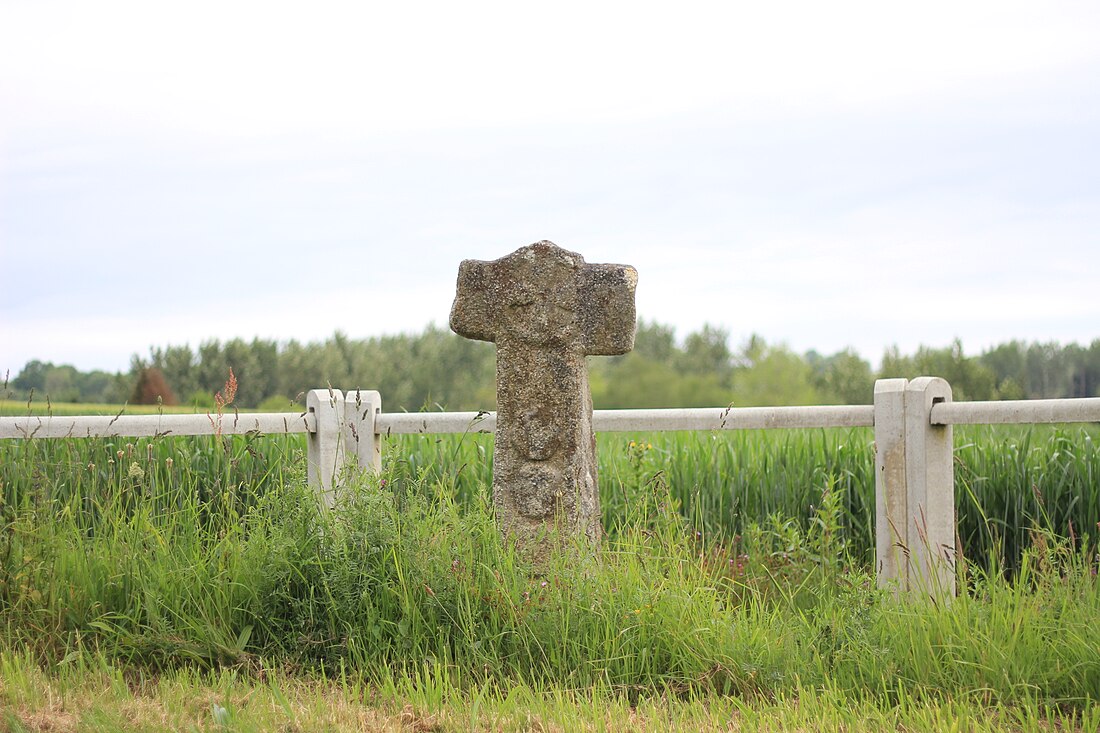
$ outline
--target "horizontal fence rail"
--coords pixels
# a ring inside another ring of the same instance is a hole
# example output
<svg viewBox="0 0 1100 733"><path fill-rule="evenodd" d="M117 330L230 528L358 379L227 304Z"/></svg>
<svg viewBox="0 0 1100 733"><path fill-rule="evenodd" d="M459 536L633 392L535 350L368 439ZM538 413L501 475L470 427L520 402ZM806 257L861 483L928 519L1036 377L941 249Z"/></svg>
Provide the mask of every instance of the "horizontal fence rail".
<svg viewBox="0 0 1100 733"><path fill-rule="evenodd" d="M873 405L856 406L816 406L678 409L646 410L603 410L594 412L594 429L598 431L627 432L652 430L663 431L695 431L761 429L865 427L873 426Z"/></svg>
<svg viewBox="0 0 1100 733"><path fill-rule="evenodd" d="M1004 401L950 402L936 403L930 408L930 422L934 425L1063 423L1100 422L1100 398L1078 398L1074 399L1047 399Z"/></svg>
<svg viewBox="0 0 1100 733"><path fill-rule="evenodd" d="M310 413L234 413L225 415L186 414L99 416L29 416L0 418L0 439L48 439L102 437L143 437L213 435L238 435L253 432L268 434L298 434L316 432L316 416Z"/></svg>
<svg viewBox="0 0 1100 733"><path fill-rule="evenodd" d="M593 429L598 432L695 431L756 429L869 427L874 425L873 407L869 405L857 406L829 406L663 409L599 410L593 411ZM496 430L496 412L442 412L438 413L381 413L376 417L375 428L381 435L465 433L490 433Z"/></svg>
<svg viewBox="0 0 1100 733"><path fill-rule="evenodd" d="M0 438L144 437L224 434L229 435L250 433L298 434L316 432L316 415L308 413L239 413L220 417L205 414L187 415L59 416L0 417ZM870 427L874 424L873 406L827 406L613 410L598 410L593 413L594 429L599 432L694 431L756 429ZM496 412L441 412L437 413L383 413L376 416L375 431L384 435L410 434L493 433L496 427Z"/></svg>
<svg viewBox="0 0 1100 733"><path fill-rule="evenodd" d="M375 421L375 431L381 435L491 433L496 431L496 412L441 412L439 413L382 413L377 415Z"/></svg>

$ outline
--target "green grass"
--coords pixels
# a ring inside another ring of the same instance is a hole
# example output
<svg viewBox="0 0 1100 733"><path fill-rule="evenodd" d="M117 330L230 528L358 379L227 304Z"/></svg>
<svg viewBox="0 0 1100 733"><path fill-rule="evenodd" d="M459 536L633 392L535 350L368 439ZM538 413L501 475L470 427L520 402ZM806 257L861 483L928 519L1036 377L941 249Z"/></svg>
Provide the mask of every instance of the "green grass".
<svg viewBox="0 0 1100 733"><path fill-rule="evenodd" d="M1012 730L1093 731L1100 727L1100 708L1073 710L1029 702L1014 706L985 706L971 698L921 700L904 696L890 704L852 697L836 689L807 687L768 699L713 696L692 698L660 693L632 700L605 690L534 689L519 685L506 690L487 684L459 692L437 678L402 678L374 686L347 674L327 678L272 671L262 679L233 670L205 673L184 669L154 677L138 675L98 659L68 665L49 675L24 656L0 654L0 731L118 730L123 731L207 730L234 731L667 731L671 730L758 731L846 730L851 732L894 730L927 731L962 730L979 732Z"/></svg>
<svg viewBox="0 0 1100 733"><path fill-rule="evenodd" d="M854 559L869 566L873 557L874 495L872 431L865 429L701 433L599 434L600 487L605 527L613 537L631 506L643 500L655 478L666 485L682 516L705 537L734 543L750 523L778 514L806 531L823 489L828 485L841 495L841 532ZM999 567L1013 572L1035 526L1066 538L1095 532L1100 515L1100 436L1094 426L1057 427L963 427L956 431L956 507L963 558L983 568ZM249 436L220 439L209 436L187 438L0 441L0 497L7 506L17 506L25 495L62 498L75 492L94 496L100 487L125 488L135 462L152 487L181 494L194 493L196 502L233 501L240 513L298 469L306 445L302 436ZM446 483L459 503L467 506L486 497L491 482L492 436L395 436L385 441L392 479L400 486Z"/></svg>
<svg viewBox="0 0 1100 733"><path fill-rule="evenodd" d="M874 449L871 429L829 430L748 431L703 433L602 434L598 436L601 498L605 527L612 533L655 476L666 484L683 517L706 536L732 541L750 525L776 513L806 529L825 486L832 486L842 497L842 529L849 551L861 562L871 565L874 551ZM1015 569L1035 526L1067 538L1084 533L1096 534L1100 513L1100 432L1092 426L957 427L955 441L956 511L963 556L980 567ZM419 477L452 483L458 501L468 502L491 483L492 436L397 436L388 440L397 481Z"/></svg>
<svg viewBox="0 0 1100 733"><path fill-rule="evenodd" d="M996 564L967 566L962 597L946 607L898 601L873 586L853 518L868 468L852 468L866 449L866 432L810 433L601 437L602 470L610 532L598 556L567 551L535 569L501 539L493 522L486 480L490 442L474 438L390 441L385 474L346 491L334 511L321 511L302 479L301 436L101 441L4 441L0 466L0 725L16 731L56 712L57 693L70 700L71 726L92 728L353 729L353 720L441 729L593 729L889 727L937 730L973 718L973 729L1095 729L1100 688L1100 603L1095 534L1082 526L1072 538L1057 531L1047 493L1023 543L1010 580ZM1015 466L1043 480L1061 479L1094 457L1063 432L1032 433ZM702 515L722 509L731 525ZM226 711L222 726L213 717L215 702ZM707 498L718 486L729 498Z"/></svg>
<svg viewBox="0 0 1100 733"><path fill-rule="evenodd" d="M53 415L57 416L116 415L122 412L129 415L170 414L204 414L211 410L186 405L172 406L144 405L128 405L89 403L58 403L43 401L20 402L9 400L0 400L0 416L42 416Z"/></svg>

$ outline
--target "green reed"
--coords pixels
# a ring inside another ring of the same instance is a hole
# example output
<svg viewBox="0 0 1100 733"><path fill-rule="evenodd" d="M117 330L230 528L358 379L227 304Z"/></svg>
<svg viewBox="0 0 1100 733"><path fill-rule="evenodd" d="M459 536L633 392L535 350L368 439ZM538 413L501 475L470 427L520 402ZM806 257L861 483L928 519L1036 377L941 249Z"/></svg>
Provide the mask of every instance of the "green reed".
<svg viewBox="0 0 1100 733"><path fill-rule="evenodd" d="M699 533L732 541L750 525L774 514L793 519L805 530L826 485L841 493L843 533L854 556L869 565L874 557L874 433L869 429L697 432L691 433L601 434L598 438L600 488L605 527L612 536L631 507L657 480L668 485L671 498ZM1015 568L1033 530L1040 528L1070 539L1086 534L1096 535L1100 518L1100 453L1097 449L1097 430L1094 426L1030 427L972 426L955 429L956 507L959 539L964 558L983 567ZM398 482L421 478L449 483L460 503L487 495L491 482L492 436L394 436L387 441L387 456Z"/></svg>
<svg viewBox="0 0 1100 733"><path fill-rule="evenodd" d="M222 516L222 508L230 508L240 516L273 486L279 486L301 471L306 441L303 436L262 436L251 434L242 436L210 436L134 438L39 439L0 441L0 517L20 507L59 507L79 503L79 520L94 528L103 503L117 502L131 514L142 506L157 511L187 501L200 508L199 518Z"/></svg>
<svg viewBox="0 0 1100 733"><path fill-rule="evenodd" d="M631 511L658 483L668 487L670 501L699 534L731 543L751 524L779 514L806 529L826 485L841 495L842 531L853 557L869 566L873 557L874 500L873 435L870 429L850 429L598 435L600 487L605 529L613 537ZM50 503L77 494L86 497L125 495L129 507L137 501L165 501L164 494L190 493L207 512L218 503L230 503L241 515L270 489L301 469L305 445L302 436L164 437L149 439L0 440L0 512L21 502ZM1100 455L1095 427L975 427L955 429L956 504L962 556L983 567L1014 568L1034 529L1041 528L1070 539L1096 533L1100 515ZM446 485L462 506L489 498L492 478L492 435L396 436L385 439L385 464L395 486Z"/></svg>
<svg viewBox="0 0 1100 733"><path fill-rule="evenodd" d="M261 675L273 668L331 676L351 671L372 686L410 677L447 690L525 686L540 690L602 689L635 701L642 695L727 695L756 700L828 687L853 700L891 706L906 700L974 699L978 705L1056 705L1076 715L1100 701L1100 599L1094 543L1077 547L1044 533L1034 534L1015 584L996 574L973 570L965 594L949 607L895 601L852 563L843 548L841 490L826 485L806 530L782 517L748 525L738 555L698 534L678 513L668 485L651 480L598 554L568 550L534 567L499 536L486 495L460 506L450 482L402 481L390 472L354 484L331 510L322 509L300 476L288 476L241 512L230 502L204 506L189 486L166 488L159 501L128 503L124 494L84 496L96 486L85 483L66 499L12 507L0 547L0 652L13 649L49 667L99 659L134 670L236 669ZM80 516L87 499L97 502L98 515L91 525Z"/></svg>

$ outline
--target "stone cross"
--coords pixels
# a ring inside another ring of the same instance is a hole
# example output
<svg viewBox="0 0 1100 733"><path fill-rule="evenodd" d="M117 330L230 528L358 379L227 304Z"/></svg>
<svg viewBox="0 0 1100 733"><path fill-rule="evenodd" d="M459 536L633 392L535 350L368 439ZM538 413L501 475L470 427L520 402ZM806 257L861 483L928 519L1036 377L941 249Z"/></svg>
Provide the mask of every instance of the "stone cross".
<svg viewBox="0 0 1100 733"><path fill-rule="evenodd" d="M549 550L549 530L558 528L560 541L581 536L596 545L601 533L595 445L586 355L622 355L633 348L636 323L634 295L638 276L634 267L611 264L587 264L580 255L560 248L548 241L540 241L494 261L464 260L460 266L450 325L458 335L497 343L497 417L494 456L493 497L499 524L537 561Z"/></svg>

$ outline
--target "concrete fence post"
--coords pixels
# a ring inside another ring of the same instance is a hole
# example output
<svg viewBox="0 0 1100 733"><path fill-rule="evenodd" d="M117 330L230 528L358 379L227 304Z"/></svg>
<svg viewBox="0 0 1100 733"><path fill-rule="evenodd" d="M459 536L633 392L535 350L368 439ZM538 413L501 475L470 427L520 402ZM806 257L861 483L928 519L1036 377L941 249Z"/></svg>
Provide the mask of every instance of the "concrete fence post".
<svg viewBox="0 0 1100 733"><path fill-rule="evenodd" d="M319 389L308 391L306 398L306 410L315 416L316 431L307 435L307 479L310 486L314 487L325 506L332 507L334 500L334 492L345 464L343 432L345 402L340 390Z"/></svg>
<svg viewBox="0 0 1100 733"><path fill-rule="evenodd" d="M934 404L952 401L951 387L945 380L935 377L920 377L909 382L905 391L905 414L906 426L905 449L907 503L907 545L909 549L908 591L925 593L937 602L947 602L955 595L956 527L954 493L952 429L951 425L931 425L930 411Z"/></svg>
<svg viewBox="0 0 1100 733"><path fill-rule="evenodd" d="M907 546L906 422L905 401L908 379L885 379L876 381L874 391L875 500L876 512L875 538L876 542L876 573L879 587L893 587L896 594L908 591Z"/></svg>
<svg viewBox="0 0 1100 733"><path fill-rule="evenodd" d="M379 391L356 389L345 394L344 417L344 443L349 455L354 457L357 470L361 472L381 473L381 437L376 426L377 417L381 411L382 400Z"/></svg>

